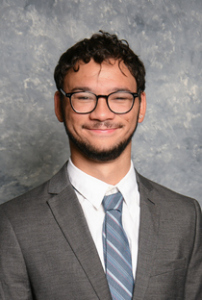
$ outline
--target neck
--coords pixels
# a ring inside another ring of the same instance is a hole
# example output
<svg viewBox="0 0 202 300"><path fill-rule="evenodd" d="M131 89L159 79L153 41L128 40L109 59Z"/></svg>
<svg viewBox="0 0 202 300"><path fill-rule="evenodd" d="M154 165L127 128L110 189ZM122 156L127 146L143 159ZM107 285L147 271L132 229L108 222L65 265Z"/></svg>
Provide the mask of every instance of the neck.
<svg viewBox="0 0 202 300"><path fill-rule="evenodd" d="M71 149L71 158L74 165L85 173L111 185L116 185L128 172L130 168L131 164L131 145L128 145L121 155L117 158L113 160L104 162L94 161L96 160L91 160L75 149Z"/></svg>

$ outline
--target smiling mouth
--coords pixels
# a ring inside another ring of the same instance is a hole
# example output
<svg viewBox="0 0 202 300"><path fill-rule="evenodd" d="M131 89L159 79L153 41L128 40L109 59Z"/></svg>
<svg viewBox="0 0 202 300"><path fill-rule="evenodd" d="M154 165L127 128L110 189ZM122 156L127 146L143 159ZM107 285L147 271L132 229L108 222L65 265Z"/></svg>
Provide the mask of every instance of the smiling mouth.
<svg viewBox="0 0 202 300"><path fill-rule="evenodd" d="M111 126L113 125L109 126L91 126L93 127L89 126L83 126L83 130L84 129L88 131L97 135L97 134L100 135L109 135L114 133L118 130L122 128L123 126L118 125L114 126L115 125Z"/></svg>
<svg viewBox="0 0 202 300"><path fill-rule="evenodd" d="M123 125L119 124L112 124L108 122L98 122L100 123L95 123L90 126L86 125L83 125L82 128L85 129L92 131L104 133L105 132L114 132L114 131L123 127Z"/></svg>
<svg viewBox="0 0 202 300"><path fill-rule="evenodd" d="M87 129L90 130L90 131L95 133L98 134L108 134L113 133L118 129L120 128L107 128L105 129Z"/></svg>

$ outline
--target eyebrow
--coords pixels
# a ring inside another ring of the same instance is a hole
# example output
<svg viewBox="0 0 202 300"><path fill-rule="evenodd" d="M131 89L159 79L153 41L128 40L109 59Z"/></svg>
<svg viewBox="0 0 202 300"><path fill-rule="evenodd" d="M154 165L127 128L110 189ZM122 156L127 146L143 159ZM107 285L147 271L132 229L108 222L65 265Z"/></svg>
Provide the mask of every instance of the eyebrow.
<svg viewBox="0 0 202 300"><path fill-rule="evenodd" d="M88 91L94 93L94 91L89 87L85 86L79 87L79 86L74 88L70 91L72 92L83 91ZM115 87L117 88L113 88L110 93L122 91L132 92L131 90L125 87L126 88L122 87L121 88L119 87Z"/></svg>
<svg viewBox="0 0 202 300"><path fill-rule="evenodd" d="M83 87L85 86L81 87L77 86L79 87L76 87L71 90L72 92L79 91L90 91L92 90L88 87Z"/></svg>

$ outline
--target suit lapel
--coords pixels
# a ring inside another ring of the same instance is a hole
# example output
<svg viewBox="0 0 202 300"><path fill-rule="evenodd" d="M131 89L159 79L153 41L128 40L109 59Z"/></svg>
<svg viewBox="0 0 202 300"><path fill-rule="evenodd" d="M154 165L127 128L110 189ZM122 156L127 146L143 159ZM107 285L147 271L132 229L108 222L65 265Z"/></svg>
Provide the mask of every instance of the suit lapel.
<svg viewBox="0 0 202 300"><path fill-rule="evenodd" d="M49 191L52 193L56 193L56 195L49 200L48 203L57 223L62 231L66 239L70 245L73 251L91 284L94 290L97 295L98 299L104 299L109 300L111 299L109 290L105 274L102 267L98 254L90 233L81 207L74 191L70 183L67 175L66 166L50 181ZM59 188L58 185L58 180L59 182Z"/></svg>
<svg viewBox="0 0 202 300"><path fill-rule="evenodd" d="M153 259L156 248L157 238L158 232L159 216L157 206L155 202L152 198L152 190L153 188L150 182L139 174L137 174L137 178L140 195L140 220L139 243L138 258L136 275L134 295L132 300L143 299L149 283L150 275L153 262Z"/></svg>

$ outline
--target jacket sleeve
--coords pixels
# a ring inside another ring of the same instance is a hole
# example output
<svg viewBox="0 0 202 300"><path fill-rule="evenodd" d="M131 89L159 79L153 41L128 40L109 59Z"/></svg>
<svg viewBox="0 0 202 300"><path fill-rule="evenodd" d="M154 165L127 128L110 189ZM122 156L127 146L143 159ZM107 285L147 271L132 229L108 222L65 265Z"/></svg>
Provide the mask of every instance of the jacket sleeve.
<svg viewBox="0 0 202 300"><path fill-rule="evenodd" d="M194 244L192 250L192 254L189 263L187 274L185 289L185 295L184 300L201 300L202 298L202 217L201 210L199 205L196 201L195 204L195 235Z"/></svg>
<svg viewBox="0 0 202 300"><path fill-rule="evenodd" d="M13 228L2 207L0 207L0 299L5 300L9 300L13 299L18 300L33 300L29 281L25 263L18 241Z"/></svg>

